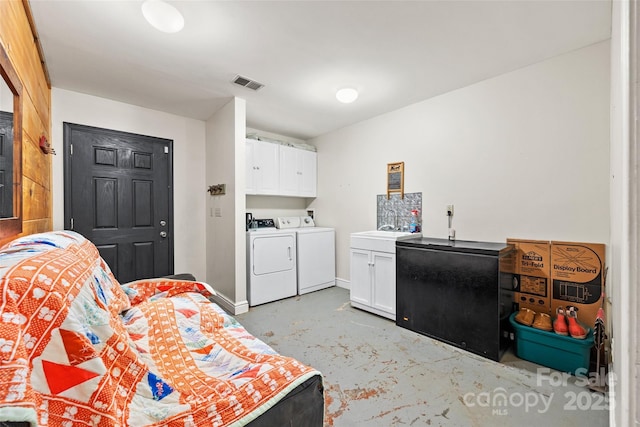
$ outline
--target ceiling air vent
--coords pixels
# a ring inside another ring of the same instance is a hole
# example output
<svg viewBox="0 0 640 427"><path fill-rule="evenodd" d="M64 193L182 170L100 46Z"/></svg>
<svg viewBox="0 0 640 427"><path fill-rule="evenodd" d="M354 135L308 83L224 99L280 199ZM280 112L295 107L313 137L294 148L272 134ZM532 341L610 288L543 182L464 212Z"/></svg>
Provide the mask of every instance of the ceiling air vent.
<svg viewBox="0 0 640 427"><path fill-rule="evenodd" d="M260 83L245 77L238 75L234 78L233 83L234 83L252 90L256 91L262 88L264 85Z"/></svg>

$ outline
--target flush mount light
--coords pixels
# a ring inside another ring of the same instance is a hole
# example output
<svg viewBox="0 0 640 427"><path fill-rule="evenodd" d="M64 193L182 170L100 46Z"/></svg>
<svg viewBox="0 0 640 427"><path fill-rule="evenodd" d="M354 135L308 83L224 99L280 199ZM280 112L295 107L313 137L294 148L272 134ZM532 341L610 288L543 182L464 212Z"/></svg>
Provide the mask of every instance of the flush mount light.
<svg viewBox="0 0 640 427"><path fill-rule="evenodd" d="M161 0L146 0L142 5L142 12L144 17L152 26L160 31L167 33L175 33L180 31L184 26L184 19L181 13L173 6Z"/></svg>
<svg viewBox="0 0 640 427"><path fill-rule="evenodd" d="M352 88L342 88L336 92L336 97L340 102L345 103L351 103L355 101L358 97L358 93L356 89Z"/></svg>

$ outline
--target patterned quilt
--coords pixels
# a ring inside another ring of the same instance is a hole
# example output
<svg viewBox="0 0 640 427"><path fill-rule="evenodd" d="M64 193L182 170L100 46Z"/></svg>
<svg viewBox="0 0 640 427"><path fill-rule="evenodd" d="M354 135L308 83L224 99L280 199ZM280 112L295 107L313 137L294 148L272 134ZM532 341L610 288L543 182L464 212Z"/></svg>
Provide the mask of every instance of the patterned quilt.
<svg viewBox="0 0 640 427"><path fill-rule="evenodd" d="M248 333L237 321L208 299L214 292L206 283L161 279L143 280L121 285L115 279L93 244L77 233L66 231L38 234L19 238L0 249L0 421L29 421L34 426L235 426L246 424L265 412L298 385L319 372L291 358L278 355L268 346Z"/></svg>

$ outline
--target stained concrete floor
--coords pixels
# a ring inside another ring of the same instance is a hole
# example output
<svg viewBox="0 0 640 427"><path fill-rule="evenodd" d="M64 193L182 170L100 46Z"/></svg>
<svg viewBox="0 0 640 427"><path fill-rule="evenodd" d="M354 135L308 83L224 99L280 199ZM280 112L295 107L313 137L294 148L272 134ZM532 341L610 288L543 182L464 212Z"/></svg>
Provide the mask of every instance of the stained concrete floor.
<svg viewBox="0 0 640 427"><path fill-rule="evenodd" d="M247 313L236 316L246 329L282 354L294 357L322 372L325 386L325 427L382 426L532 426L608 426L608 403L605 395L588 391L585 380L564 376L560 373L517 358L508 352L499 364L397 326L393 321L350 307L348 290L335 287L254 307Z"/></svg>

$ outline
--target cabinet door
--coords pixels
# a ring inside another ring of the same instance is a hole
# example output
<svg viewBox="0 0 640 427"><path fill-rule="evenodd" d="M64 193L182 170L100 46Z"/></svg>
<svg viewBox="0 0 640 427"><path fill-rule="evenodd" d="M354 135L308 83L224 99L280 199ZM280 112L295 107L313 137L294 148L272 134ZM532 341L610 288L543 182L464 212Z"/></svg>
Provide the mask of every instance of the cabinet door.
<svg viewBox="0 0 640 427"><path fill-rule="evenodd" d="M300 150L283 145L279 147L279 153L280 169L279 173L280 181L280 194L284 195L295 196L299 195L300 175L300 170L298 160L298 153Z"/></svg>
<svg viewBox="0 0 640 427"><path fill-rule="evenodd" d="M286 146L280 146L280 153L279 157L280 165L280 194L283 195L305 197L316 197L317 179L317 155L315 152Z"/></svg>
<svg viewBox="0 0 640 427"><path fill-rule="evenodd" d="M395 316L396 306L396 265L395 254L379 252L372 252L372 262L373 270L372 281L373 285L372 306L377 309L382 310Z"/></svg>
<svg viewBox="0 0 640 427"><path fill-rule="evenodd" d="M299 161L301 174L300 175L300 195L306 197L316 197L317 191L317 153L312 151L303 150L299 150Z"/></svg>
<svg viewBox="0 0 640 427"><path fill-rule="evenodd" d="M351 248L350 253L351 262L350 269L351 278L350 287L350 299L355 302L369 306L371 306L371 274L370 251Z"/></svg>
<svg viewBox="0 0 640 427"><path fill-rule="evenodd" d="M253 149L253 163L256 167L255 171L254 180L256 189L255 194L264 194L273 195L278 194L279 180L279 153L277 144L255 141Z"/></svg>

